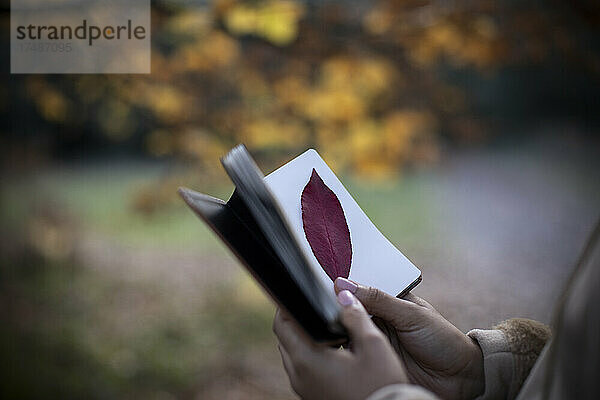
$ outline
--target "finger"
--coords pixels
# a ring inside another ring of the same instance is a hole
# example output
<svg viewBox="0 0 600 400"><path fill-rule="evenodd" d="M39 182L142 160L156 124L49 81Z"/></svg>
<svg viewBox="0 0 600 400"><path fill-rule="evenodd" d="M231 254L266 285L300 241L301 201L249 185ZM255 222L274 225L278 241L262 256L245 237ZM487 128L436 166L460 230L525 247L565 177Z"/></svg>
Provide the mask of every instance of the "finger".
<svg viewBox="0 0 600 400"><path fill-rule="evenodd" d="M273 331L278 338L281 345L291 357L293 359L312 355L315 351L314 346L297 325L294 320L290 318L288 314L281 310L278 310L274 318L273 325Z"/></svg>
<svg viewBox="0 0 600 400"><path fill-rule="evenodd" d="M276 312L276 316L278 313L279 315L284 321L288 321L293 320L293 319L289 313L285 310L283 309L277 308Z"/></svg>
<svg viewBox="0 0 600 400"><path fill-rule="evenodd" d="M293 364L289 355L285 349L281 346L278 345L278 349L279 349L283 365L291 383L295 378L295 368L294 370Z"/></svg>
<svg viewBox="0 0 600 400"><path fill-rule="evenodd" d="M355 296L349 290L344 290L338 293L338 301L343 307L341 314L341 321L348 330L353 346L353 350L359 352L367 347L371 347L379 342L383 343L385 340L382 334L373 323L370 318L365 309Z"/></svg>
<svg viewBox="0 0 600 400"><path fill-rule="evenodd" d="M410 301L425 308L434 309L434 307L429 303L423 299L409 292L403 296L398 298Z"/></svg>
<svg viewBox="0 0 600 400"><path fill-rule="evenodd" d="M400 317L414 311L416 304L410 301L396 298L376 288L364 286L343 278L337 278L334 285L337 292L343 290L347 290L353 293L360 301L369 313L388 321L395 321Z"/></svg>
<svg viewBox="0 0 600 400"><path fill-rule="evenodd" d="M398 354L401 350L401 342L398 336L398 332L396 327L390 322L384 320L378 317L374 316L372 319L373 322L386 337L391 345Z"/></svg>

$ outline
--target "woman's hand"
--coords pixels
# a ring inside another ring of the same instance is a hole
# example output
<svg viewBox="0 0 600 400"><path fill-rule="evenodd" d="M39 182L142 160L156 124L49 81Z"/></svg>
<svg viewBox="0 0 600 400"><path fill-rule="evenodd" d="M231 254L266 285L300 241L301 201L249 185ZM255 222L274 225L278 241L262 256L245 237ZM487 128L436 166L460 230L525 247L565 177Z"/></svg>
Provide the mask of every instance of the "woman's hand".
<svg viewBox="0 0 600 400"><path fill-rule="evenodd" d="M342 322L349 332L353 345L351 350L331 348L311 341L300 329L293 320L279 309L275 316L273 329L280 342L279 348L284 366L292 387L303 399L362 400L378 389L390 384L408 382L404 368L394 350L386 338L370 319L364 308L350 291L339 291L338 300L343 307L341 315Z"/></svg>
<svg viewBox="0 0 600 400"><path fill-rule="evenodd" d="M350 291L360 300L370 314L374 316L373 320L386 334L390 342L403 361L410 381L420 385L446 399L472 399L484 391L483 356L478 344L446 320L427 302L411 294L401 299L389 295L374 288L367 287L339 277L335 282L335 292Z"/></svg>

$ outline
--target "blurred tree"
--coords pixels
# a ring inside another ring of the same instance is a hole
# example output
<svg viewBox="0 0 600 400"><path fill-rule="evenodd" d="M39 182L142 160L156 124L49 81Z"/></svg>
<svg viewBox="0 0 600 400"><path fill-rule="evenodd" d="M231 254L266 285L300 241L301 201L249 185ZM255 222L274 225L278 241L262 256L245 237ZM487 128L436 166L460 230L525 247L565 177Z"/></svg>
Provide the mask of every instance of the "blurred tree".
<svg viewBox="0 0 600 400"><path fill-rule="evenodd" d="M490 131L472 90L473 83L518 66L544 71L549 63L558 65L559 71L572 67L573 75L584 74L597 88L600 75L600 53L596 39L600 7L593 1L558 2L395 0L382 0L372 3L350 2L301 2L294 0L220 0L195 6L172 0L153 3L153 37L152 74L145 76L31 76L11 78L11 104L0 103L11 114L12 124L2 127L10 133L3 141L4 149L20 155L42 136L47 137L45 151L62 151L70 146L88 146L94 143L141 151L156 157L177 157L191 163L194 171L209 177L218 174L217 160L230 146L243 141L269 167L310 146L317 146L334 168L372 178L392 177L408 165L436 161L441 138L461 143L483 140ZM144 204L143 209L154 209L139 198L134 204Z"/></svg>

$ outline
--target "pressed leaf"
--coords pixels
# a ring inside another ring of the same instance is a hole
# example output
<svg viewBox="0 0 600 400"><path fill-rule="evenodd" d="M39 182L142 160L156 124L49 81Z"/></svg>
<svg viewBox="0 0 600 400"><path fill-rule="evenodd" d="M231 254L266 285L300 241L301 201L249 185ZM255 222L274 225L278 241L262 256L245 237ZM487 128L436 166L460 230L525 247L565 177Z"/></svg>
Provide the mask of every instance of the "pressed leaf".
<svg viewBox="0 0 600 400"><path fill-rule="evenodd" d="M303 190L301 198L302 218L305 235L316 258L329 277L334 280L338 277L349 277L352 258L352 248L350 234L344 212L339 200L335 194L323 181L314 168L311 177Z"/></svg>

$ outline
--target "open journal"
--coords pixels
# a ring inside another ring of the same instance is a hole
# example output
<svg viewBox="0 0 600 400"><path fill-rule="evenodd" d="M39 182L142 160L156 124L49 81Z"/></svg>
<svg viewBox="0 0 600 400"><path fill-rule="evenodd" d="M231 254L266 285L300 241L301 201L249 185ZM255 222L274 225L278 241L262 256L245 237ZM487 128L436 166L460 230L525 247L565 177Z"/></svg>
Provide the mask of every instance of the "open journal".
<svg viewBox="0 0 600 400"><path fill-rule="evenodd" d="M421 273L373 224L332 171L315 150L310 149L265 177L244 146L238 145L222 158L222 164L236 187L228 202L184 188L179 189L180 195L199 217L203 219L231 250L277 303L289 312L314 340L339 344L347 339L345 330L338 318L340 309L333 288L333 281L340 276L383 290L389 294L403 296L421 281Z"/></svg>

